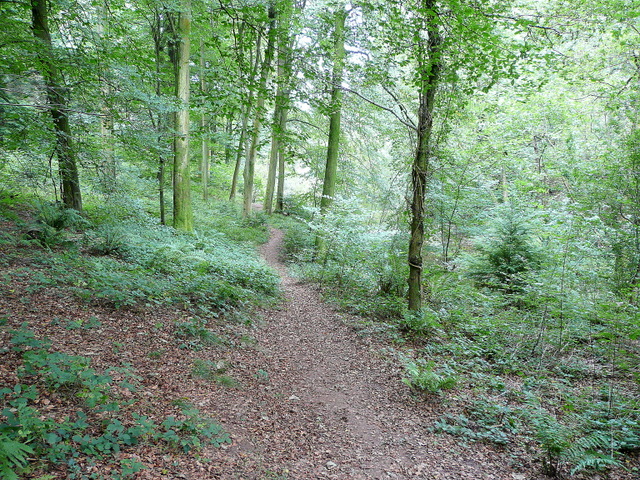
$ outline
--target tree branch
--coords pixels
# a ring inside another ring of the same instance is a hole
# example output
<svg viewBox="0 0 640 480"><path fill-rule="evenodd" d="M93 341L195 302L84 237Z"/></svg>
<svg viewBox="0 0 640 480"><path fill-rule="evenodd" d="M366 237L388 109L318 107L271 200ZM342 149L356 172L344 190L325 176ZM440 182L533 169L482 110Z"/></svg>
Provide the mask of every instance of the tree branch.
<svg viewBox="0 0 640 480"><path fill-rule="evenodd" d="M345 91L353 94L370 104L374 106L390 113L396 117L402 124L409 128L413 130L417 130L417 128L413 122L409 119L404 119L399 116L393 109L382 105L369 99L361 94L344 86L340 88Z"/></svg>
<svg viewBox="0 0 640 480"><path fill-rule="evenodd" d="M48 110L51 106L32 104L21 104L4 102L0 102L0 106L23 107L30 107L32 108ZM75 113L92 116L101 117L106 117L110 116L106 114L89 112L67 108L60 108L60 111L70 112Z"/></svg>

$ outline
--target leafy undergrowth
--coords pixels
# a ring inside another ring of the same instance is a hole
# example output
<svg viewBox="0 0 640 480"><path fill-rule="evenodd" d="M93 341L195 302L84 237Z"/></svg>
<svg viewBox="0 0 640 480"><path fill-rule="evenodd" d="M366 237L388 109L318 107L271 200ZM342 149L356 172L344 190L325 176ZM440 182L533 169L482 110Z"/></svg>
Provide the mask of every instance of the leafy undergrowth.
<svg viewBox="0 0 640 480"><path fill-rule="evenodd" d="M267 234L264 222L245 223L229 209L218 217L226 221L190 236L157 225L141 213L133 216L94 209L87 218L50 204L41 204L34 210L24 205L2 209L0 247L0 465L2 478L153 478L185 472L198 479L208 470L206 449L222 446L230 440L215 420L216 406L196 405L193 401L215 384L219 388L241 388L246 381L237 379L230 365L218 372L212 359L224 357L227 350L241 348L250 341L255 305L271 303L279 296L278 276L258 258L253 243L233 241L240 229L257 242ZM151 477L143 476L149 466ZM231 224L230 235L223 229ZM206 373L203 367L213 365Z"/></svg>
<svg viewBox="0 0 640 480"><path fill-rule="evenodd" d="M540 263L510 265L509 276L491 275L504 272L505 255L498 237L487 249L481 283L476 279L483 257L475 261L471 274L434 267L424 275L428 301L421 312L413 315L403 310L405 277L403 248L392 233L372 231L355 208L335 213L335 218L325 220L333 229L329 239L332 248L323 259L314 258L315 237L319 228L310 218L284 221L286 252L298 275L322 285L326 296L340 307L363 316L351 325L364 335L376 335L390 345L391 358L405 367L405 384L426 401L447 402L449 411L431 426L433 432L459 437L461 442L483 442L501 446L516 464L537 461L539 473L555 477L589 478L608 469L614 479L640 474L640 396L638 388L640 348L640 314L634 306L603 297L597 302L581 297L579 278L574 291L558 292ZM499 249L501 264L493 266L490 248ZM528 248L525 241L517 243L521 251Z"/></svg>

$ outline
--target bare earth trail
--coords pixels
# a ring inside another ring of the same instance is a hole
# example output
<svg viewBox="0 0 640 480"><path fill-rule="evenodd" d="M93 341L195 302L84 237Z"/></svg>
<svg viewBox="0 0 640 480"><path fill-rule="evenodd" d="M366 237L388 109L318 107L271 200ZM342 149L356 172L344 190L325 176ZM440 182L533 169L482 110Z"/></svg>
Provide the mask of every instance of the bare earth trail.
<svg viewBox="0 0 640 480"><path fill-rule="evenodd" d="M228 405L218 411L219 418L232 437L234 444L223 451L210 452L215 458L210 474L217 478L263 479L271 478L304 479L518 479L533 478L510 468L506 453L481 444L462 445L452 437L431 434L428 427L448 409L440 399L430 403L414 398L400 379L402 373L381 354L382 345L359 335L345 323L341 315L323 302L314 287L290 277L280 259L283 232L274 229L270 241L262 247L262 255L282 276L285 303L280 309L264 312L264 323L255 335L257 343L250 359L242 358L246 377L251 370L265 381L253 383L256 388L225 390L204 401Z"/></svg>

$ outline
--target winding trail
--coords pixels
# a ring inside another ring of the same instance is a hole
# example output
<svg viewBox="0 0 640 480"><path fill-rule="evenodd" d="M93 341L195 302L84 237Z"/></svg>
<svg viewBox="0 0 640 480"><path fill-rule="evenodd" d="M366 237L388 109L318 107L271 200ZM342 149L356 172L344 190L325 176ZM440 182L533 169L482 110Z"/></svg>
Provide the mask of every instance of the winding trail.
<svg viewBox="0 0 640 480"><path fill-rule="evenodd" d="M268 379L249 392L241 390L227 393L229 402L235 402L236 410L221 419L235 442L217 461L233 462L234 478L251 479L281 478L305 480L320 479L519 479L532 478L513 472L502 452L481 444L463 445L450 436L438 436L429 432L429 428L447 409L440 399L432 402L414 399L402 381L399 367L384 357L383 347L369 337L361 336L345 322L345 318L321 300L319 293L311 286L289 276L280 256L283 233L273 229L270 241L261 248L262 256L280 273L286 301L280 310L264 311L264 323L256 334L257 350L248 369L259 369ZM230 478L228 474L213 478Z"/></svg>

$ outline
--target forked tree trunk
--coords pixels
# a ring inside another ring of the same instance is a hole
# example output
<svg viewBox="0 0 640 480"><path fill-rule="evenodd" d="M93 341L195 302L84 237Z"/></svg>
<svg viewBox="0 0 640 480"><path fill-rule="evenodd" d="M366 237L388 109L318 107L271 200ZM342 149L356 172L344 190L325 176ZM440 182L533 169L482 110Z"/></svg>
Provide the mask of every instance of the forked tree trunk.
<svg viewBox="0 0 640 480"><path fill-rule="evenodd" d="M76 155L73 147L70 126L67 112L68 108L65 88L62 84L62 80L53 55L52 43L48 23L48 9L46 0L31 0L32 20L32 27L34 35L41 45L40 53L41 71L45 84L48 109L53 121L56 140L55 152L58 159L61 183L62 201L66 207L82 211L82 201Z"/></svg>
<svg viewBox="0 0 640 480"><path fill-rule="evenodd" d="M189 105L190 83L189 69L191 12L191 0L182 0L178 24L176 56L176 96L181 105L175 116L174 159L173 172L174 176L173 187L174 198L173 203L173 227L189 232L193 231L193 215L191 198L189 152Z"/></svg>
<svg viewBox="0 0 640 480"><path fill-rule="evenodd" d="M410 311L417 312L422 308L422 276L423 264L422 251L424 240L424 228L425 202L427 186L430 176L431 135L433 124L433 116L436 88L441 72L440 53L441 39L437 22L436 4L434 0L422 0L423 15L427 15L425 29L428 37L426 41L418 35L417 47L419 51L418 55L419 101L417 143L411 175L412 191L410 226L410 240L408 254L409 273L408 286L408 307Z"/></svg>

